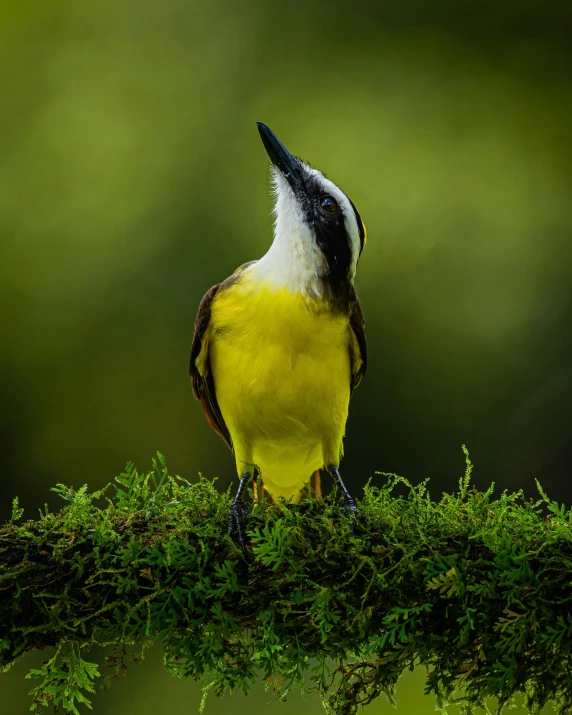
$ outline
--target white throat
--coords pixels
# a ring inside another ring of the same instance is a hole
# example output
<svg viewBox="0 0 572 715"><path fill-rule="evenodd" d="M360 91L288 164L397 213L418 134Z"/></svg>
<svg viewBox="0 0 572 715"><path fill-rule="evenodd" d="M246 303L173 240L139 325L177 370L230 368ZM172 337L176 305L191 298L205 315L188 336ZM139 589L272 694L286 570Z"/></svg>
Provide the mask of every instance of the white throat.
<svg viewBox="0 0 572 715"><path fill-rule="evenodd" d="M272 289L286 289L293 293L303 294L310 298L321 298L324 292L324 285L322 277L326 275L328 268L327 260L318 245L312 227L308 223L300 205L293 191L281 172L274 167L272 171L273 191L275 200L274 211L274 240L267 253L248 269L251 277ZM360 248L359 232L351 204L343 192L317 170L306 167L308 171L315 175L323 185L325 194L330 194L336 198L343 210L347 229L352 237L352 264L350 270L350 278L353 282Z"/></svg>

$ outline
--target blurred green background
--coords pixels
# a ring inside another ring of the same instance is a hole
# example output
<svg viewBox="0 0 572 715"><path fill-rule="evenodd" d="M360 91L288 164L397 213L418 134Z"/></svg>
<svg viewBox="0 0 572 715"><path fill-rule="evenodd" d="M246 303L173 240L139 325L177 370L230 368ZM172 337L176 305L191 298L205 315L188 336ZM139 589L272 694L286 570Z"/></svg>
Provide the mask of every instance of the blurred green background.
<svg viewBox="0 0 572 715"><path fill-rule="evenodd" d="M358 267L356 286L367 318L370 372L351 403L343 475L356 496L375 470L394 471L416 481L429 476L434 495L454 488L464 466L461 444L465 442L476 465L476 483L533 492L535 476L555 498L571 502L572 420L572 43L572 4L547 0L451 0L349 3L341 0L292 0L288 2L167 0L1 0L0 5L0 352L1 448L0 521L7 517L15 494L32 517L44 502L57 506L48 488L57 482L100 488L130 459L145 469L156 449L166 454L171 470L192 480L200 470L224 488L235 482L231 455L207 425L191 394L187 368L195 312L202 294L243 262L263 255L272 239L266 158L253 121L265 120L293 151L323 170L352 197L367 225L369 242ZM199 689L163 675L157 650L122 683L96 699L95 712L105 715L195 713ZM321 713L319 701L266 705L270 697L259 688L254 695L210 702L208 712ZM0 682L0 710L15 715L28 712L24 672L38 660L31 655ZM399 683L399 712L432 713L434 701L422 695L422 673L413 673ZM387 702L371 705L369 713L390 711Z"/></svg>

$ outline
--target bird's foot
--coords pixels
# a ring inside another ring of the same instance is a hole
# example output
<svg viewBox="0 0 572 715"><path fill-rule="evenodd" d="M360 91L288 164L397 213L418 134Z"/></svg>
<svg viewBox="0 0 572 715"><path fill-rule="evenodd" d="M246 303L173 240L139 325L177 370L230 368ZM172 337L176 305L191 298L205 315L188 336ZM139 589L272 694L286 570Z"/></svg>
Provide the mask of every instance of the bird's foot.
<svg viewBox="0 0 572 715"><path fill-rule="evenodd" d="M353 536L356 532L356 525L358 534L360 533L361 527L366 528L371 522L370 517L357 507L354 501L351 499L342 501L342 507L351 518L350 531Z"/></svg>
<svg viewBox="0 0 572 715"><path fill-rule="evenodd" d="M348 495L342 500L342 508L346 509L350 513L358 513L357 507L352 497Z"/></svg>
<svg viewBox="0 0 572 715"><path fill-rule="evenodd" d="M338 468L334 465L329 465L328 470L334 479L335 482L341 490L342 494L342 507L352 518L350 526L351 533L354 534L354 525L357 518L361 520L361 514L357 507L355 502L346 488L341 478Z"/></svg>
<svg viewBox="0 0 572 715"><path fill-rule="evenodd" d="M360 513L353 499L348 495L342 500L342 507L351 518L350 531L352 535L354 534L356 517L359 518L361 514Z"/></svg>
<svg viewBox="0 0 572 715"><path fill-rule="evenodd" d="M231 536L236 531L239 544L244 554L245 552L243 529L244 520L249 516L250 512L248 506L240 499L235 499L231 506L228 532Z"/></svg>

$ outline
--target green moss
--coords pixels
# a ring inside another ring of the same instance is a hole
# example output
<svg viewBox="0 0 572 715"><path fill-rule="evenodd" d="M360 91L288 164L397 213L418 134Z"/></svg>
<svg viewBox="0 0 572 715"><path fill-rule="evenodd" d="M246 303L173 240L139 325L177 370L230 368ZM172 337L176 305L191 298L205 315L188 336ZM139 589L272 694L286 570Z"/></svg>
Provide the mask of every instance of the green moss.
<svg viewBox="0 0 572 715"><path fill-rule="evenodd" d="M258 505L249 520L246 558L227 534L231 497L202 477L195 485L169 475L161 455L149 474L140 474L130 464L109 488L93 494L59 485L54 489L67 503L56 515L46 509L39 520L19 523L23 513L15 502L12 519L0 532L0 667L5 670L27 651L54 646L56 655L28 675L38 683L31 692L36 711L53 706L74 714L100 678L99 666L84 657L94 644L109 646L105 682L125 672L127 661L140 661L150 643L161 641L166 669L174 676L203 681L205 694L248 689L260 678L282 698L290 689L319 690L328 713L351 715L383 693L392 700L396 681L404 670L420 663L427 667L426 693L434 693L440 706L457 701L468 714L492 695L501 709L522 692L532 713L551 700L562 715L572 709L572 586L572 512L550 501L541 489L538 501L525 499L521 492L493 498L493 487L482 493L470 487L471 462L456 492L433 502L424 483L415 487L392 474L381 488L368 483L352 533L352 518L339 507L336 495L319 502L310 498L300 504Z"/></svg>

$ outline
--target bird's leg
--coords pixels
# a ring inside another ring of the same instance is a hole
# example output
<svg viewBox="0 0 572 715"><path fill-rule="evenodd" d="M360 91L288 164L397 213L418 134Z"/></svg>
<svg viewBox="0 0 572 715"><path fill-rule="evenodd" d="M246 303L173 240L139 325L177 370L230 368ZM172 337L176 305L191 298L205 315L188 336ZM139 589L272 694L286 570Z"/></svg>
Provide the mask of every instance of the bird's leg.
<svg viewBox="0 0 572 715"><path fill-rule="evenodd" d="M260 484L258 479L256 469L253 474L253 507L257 507L261 498L260 491Z"/></svg>
<svg viewBox="0 0 572 715"><path fill-rule="evenodd" d="M243 552L245 551L244 540L242 528L244 519L249 515L249 510L247 506L241 498L251 474L247 471L241 475L239 486L231 507L231 512L229 522L228 534L232 534L236 530L239 543Z"/></svg>
<svg viewBox="0 0 572 715"><path fill-rule="evenodd" d="M340 488L342 492L343 498L342 507L351 511L352 513L356 511L356 505L352 497L351 497L342 480L338 468L334 465L329 465L328 470L334 480Z"/></svg>
<svg viewBox="0 0 572 715"><path fill-rule="evenodd" d="M255 466L253 473L253 504L256 508L264 499L264 487L261 478L261 474L258 468Z"/></svg>
<svg viewBox="0 0 572 715"><path fill-rule="evenodd" d="M320 470L316 470L313 474L310 480L310 486L316 499L320 499L322 496L321 479Z"/></svg>

